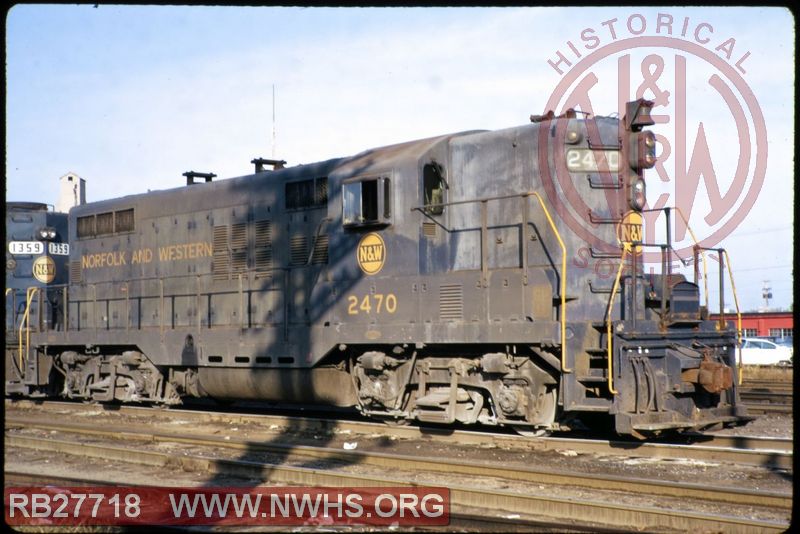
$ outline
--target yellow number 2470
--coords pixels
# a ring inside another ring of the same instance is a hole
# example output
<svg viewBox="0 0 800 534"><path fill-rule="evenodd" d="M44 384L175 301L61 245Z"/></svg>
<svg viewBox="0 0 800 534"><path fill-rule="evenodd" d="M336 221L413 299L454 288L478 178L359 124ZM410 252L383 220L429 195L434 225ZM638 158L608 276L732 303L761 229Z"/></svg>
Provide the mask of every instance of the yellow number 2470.
<svg viewBox="0 0 800 534"><path fill-rule="evenodd" d="M397 309L397 299L395 295L391 293L383 295L379 293L374 295L366 294L363 298L353 295L347 296L348 304L348 309L347 313L350 315L357 315L361 313L370 314L374 312L377 314L384 313L394 314Z"/></svg>

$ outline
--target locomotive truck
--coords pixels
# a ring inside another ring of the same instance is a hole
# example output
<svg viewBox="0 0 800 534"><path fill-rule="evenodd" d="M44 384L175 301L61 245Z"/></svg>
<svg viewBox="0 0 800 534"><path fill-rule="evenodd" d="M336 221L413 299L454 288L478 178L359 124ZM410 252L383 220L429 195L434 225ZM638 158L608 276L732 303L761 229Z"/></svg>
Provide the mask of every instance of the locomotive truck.
<svg viewBox="0 0 800 534"><path fill-rule="evenodd" d="M63 323L56 328L32 315L25 325L25 344L7 347L6 392L24 396L58 396L85 400L177 404L188 396L356 407L363 414L385 421L503 425L528 435L569 428L594 420L604 421L620 434L645 438L667 432L742 424L749 419L737 393L735 348L738 332L729 321L710 321L700 298L700 282L671 272L670 210L666 209L667 243L645 243L641 215L646 212L644 171L657 161L649 101L628 102L623 118L547 113L524 125L497 131L468 131L367 150L354 156L289 167L281 160L253 159L254 173L216 182L212 173L186 172L187 186L89 203L69 210L69 282L63 286ZM662 274L644 274L642 251L655 247L664 257ZM574 267L579 252L604 261L612 275L602 278L595 270Z"/></svg>

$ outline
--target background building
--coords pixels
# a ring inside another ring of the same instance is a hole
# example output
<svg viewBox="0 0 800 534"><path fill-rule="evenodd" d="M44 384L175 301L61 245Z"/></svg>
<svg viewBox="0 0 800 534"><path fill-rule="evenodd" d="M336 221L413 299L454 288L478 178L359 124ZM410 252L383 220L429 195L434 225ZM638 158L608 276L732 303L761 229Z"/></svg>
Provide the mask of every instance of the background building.
<svg viewBox="0 0 800 534"><path fill-rule="evenodd" d="M748 312L742 313L742 321L743 337L754 337L776 339L789 338L793 338L793 312L789 311L775 311L773 312ZM735 313L727 313L726 320L735 320ZM712 314L711 319L719 319L719 314Z"/></svg>

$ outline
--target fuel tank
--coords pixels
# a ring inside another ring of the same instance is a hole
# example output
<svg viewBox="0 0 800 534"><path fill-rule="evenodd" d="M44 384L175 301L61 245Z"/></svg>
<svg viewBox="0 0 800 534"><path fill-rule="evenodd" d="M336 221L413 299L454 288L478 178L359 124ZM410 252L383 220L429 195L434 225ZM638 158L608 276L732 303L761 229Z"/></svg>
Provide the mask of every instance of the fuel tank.
<svg viewBox="0 0 800 534"><path fill-rule="evenodd" d="M202 367L198 370L200 386L209 396L218 399L278 401L294 403L318 403L346 407L355 406L357 402L353 384L350 375L344 371L334 368L292 369L258 369L214 368Z"/></svg>

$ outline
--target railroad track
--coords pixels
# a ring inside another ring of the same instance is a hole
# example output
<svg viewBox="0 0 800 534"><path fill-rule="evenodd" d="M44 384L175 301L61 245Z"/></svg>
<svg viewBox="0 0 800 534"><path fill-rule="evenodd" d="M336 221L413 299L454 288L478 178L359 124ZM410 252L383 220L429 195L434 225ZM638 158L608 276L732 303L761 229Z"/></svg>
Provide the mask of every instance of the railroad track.
<svg viewBox="0 0 800 534"><path fill-rule="evenodd" d="M741 399L746 404L749 411L754 414L779 413L793 413L793 387L791 383L768 381L760 384L747 384L739 389Z"/></svg>
<svg viewBox="0 0 800 534"><path fill-rule="evenodd" d="M784 510L786 518L792 503L791 494L758 492L696 484L642 480L610 475L558 472L529 468L507 468L496 465L371 452L344 451L332 448L273 444L221 437L189 436L185 433L154 432L149 430L59 422L35 421L12 417L6 419L6 450L32 449L58 455L72 455L190 471L252 479L260 475L271 483L338 487L395 486L424 485L418 478L421 473L429 477L444 474L466 477L475 483L470 485L448 484L454 513L468 515L477 508L540 518L583 522L590 525L602 524L619 528L693 529L735 531L776 531L785 529L789 524L778 520L752 520L747 518L637 506L619 506L619 497L594 500L549 497L546 489L537 495L524 491L504 491L489 481L525 483L524 487L569 486L606 494L645 494L665 498L685 499L720 504ZM276 454L282 459L279 463L185 453L187 449L194 451L247 451L247 459L257 453ZM8 433L9 428L35 429L59 433L59 439ZM325 469L284 465L292 459L334 462ZM381 475L347 472L335 463L397 474L394 478ZM178 453L137 445L167 443L180 445ZM87 442L86 437L103 442ZM25 474L15 470L16 477Z"/></svg>
<svg viewBox="0 0 800 534"><path fill-rule="evenodd" d="M507 434L422 426L389 426L381 423L335 419L263 414L248 414L122 405L88 407L102 413L111 413L169 420L177 418L196 423L252 424L279 432L350 433L354 435L383 436L461 445L482 446L490 445L503 448L531 451L570 451L580 454L615 455L633 456L642 458L685 459L718 462L729 462L744 465L766 466L783 469L793 469L793 441L789 438L722 436L712 434L688 433L680 441L666 442L644 442L628 440L561 437L541 437L533 438ZM10 406L29 407L44 411L70 410L79 407L82 412L88 409L86 405L72 402L50 401L39 403L24 401L6 401L7 417Z"/></svg>

